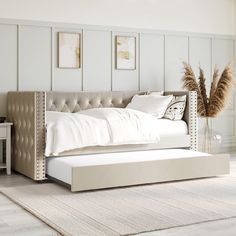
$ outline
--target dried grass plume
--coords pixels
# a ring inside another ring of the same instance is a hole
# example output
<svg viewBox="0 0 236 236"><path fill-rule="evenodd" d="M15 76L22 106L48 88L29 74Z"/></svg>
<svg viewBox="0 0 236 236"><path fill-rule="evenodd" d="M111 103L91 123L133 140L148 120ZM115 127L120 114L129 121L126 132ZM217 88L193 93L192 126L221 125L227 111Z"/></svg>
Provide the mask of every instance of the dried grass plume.
<svg viewBox="0 0 236 236"><path fill-rule="evenodd" d="M213 77L211 85L209 97L207 96L206 89L204 72L201 67L199 70L198 82L191 67L187 62L183 62L184 68L184 74L182 79L183 83L183 87L189 91L197 91L197 102L198 106L197 110L200 117L216 117L224 108L227 100L230 94L230 92L234 85L233 73L231 64L227 65L219 78L219 71L216 67L214 70Z"/></svg>

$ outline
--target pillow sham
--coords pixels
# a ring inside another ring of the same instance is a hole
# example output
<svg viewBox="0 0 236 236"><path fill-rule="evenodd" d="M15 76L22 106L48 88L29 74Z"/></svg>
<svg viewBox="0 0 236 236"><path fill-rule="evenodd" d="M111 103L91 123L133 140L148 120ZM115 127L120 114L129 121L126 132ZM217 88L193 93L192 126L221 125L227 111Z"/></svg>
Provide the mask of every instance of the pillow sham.
<svg viewBox="0 0 236 236"><path fill-rule="evenodd" d="M173 95L166 96L162 96L144 95L135 95L132 99L130 103L128 104L126 108L132 109L148 113L157 117L158 118L162 118L164 115L167 108L173 97Z"/></svg>
<svg viewBox="0 0 236 236"><path fill-rule="evenodd" d="M181 120L184 114L184 112L186 104L186 95L182 96L174 96L172 99L172 100L168 106L164 115L164 119L165 118L172 120Z"/></svg>
<svg viewBox="0 0 236 236"><path fill-rule="evenodd" d="M159 96L163 96L164 92L165 91L156 91L152 92L148 91L146 95L152 95Z"/></svg>

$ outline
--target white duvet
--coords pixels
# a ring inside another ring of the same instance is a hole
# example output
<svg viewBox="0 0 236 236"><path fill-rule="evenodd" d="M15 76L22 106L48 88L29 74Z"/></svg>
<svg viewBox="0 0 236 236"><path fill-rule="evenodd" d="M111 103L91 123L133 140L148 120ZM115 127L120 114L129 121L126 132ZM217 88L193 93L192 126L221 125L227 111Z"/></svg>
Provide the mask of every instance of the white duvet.
<svg viewBox="0 0 236 236"><path fill-rule="evenodd" d="M142 112L130 109L112 108L95 108L75 113L51 112L47 112L46 119L47 124L46 147L45 154L46 156L59 154L61 152L78 148L93 146L122 145L120 144L137 144L156 143L160 140L159 133L159 126L156 117Z"/></svg>

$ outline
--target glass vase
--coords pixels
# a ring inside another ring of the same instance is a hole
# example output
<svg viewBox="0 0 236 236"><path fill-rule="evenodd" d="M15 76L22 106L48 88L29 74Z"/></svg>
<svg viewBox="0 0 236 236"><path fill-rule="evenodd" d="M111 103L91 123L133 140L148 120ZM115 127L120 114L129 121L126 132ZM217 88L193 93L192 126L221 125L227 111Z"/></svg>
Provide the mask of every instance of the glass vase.
<svg viewBox="0 0 236 236"><path fill-rule="evenodd" d="M222 135L218 132L217 131L212 129L212 119L214 118L206 117L204 120L203 128L199 130L199 151L205 152L208 153L219 153L221 149L222 139Z"/></svg>

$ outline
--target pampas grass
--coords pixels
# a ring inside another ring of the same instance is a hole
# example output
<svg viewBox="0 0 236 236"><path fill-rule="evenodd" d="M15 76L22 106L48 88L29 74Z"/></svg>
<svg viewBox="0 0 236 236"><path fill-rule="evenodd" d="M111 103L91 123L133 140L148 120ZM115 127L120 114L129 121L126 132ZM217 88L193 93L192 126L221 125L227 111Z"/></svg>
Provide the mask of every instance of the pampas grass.
<svg viewBox="0 0 236 236"><path fill-rule="evenodd" d="M219 78L219 71L216 67L214 70L209 97L207 96L206 89L204 71L199 67L199 77L197 81L193 71L190 65L183 61L184 69L184 74L182 79L183 83L183 88L184 88L190 91L197 91L197 100L198 106L197 110L200 117L216 117L224 108L227 100L229 96L230 92L234 85L233 78L233 74L231 64L227 65Z"/></svg>

